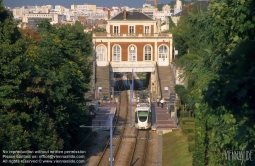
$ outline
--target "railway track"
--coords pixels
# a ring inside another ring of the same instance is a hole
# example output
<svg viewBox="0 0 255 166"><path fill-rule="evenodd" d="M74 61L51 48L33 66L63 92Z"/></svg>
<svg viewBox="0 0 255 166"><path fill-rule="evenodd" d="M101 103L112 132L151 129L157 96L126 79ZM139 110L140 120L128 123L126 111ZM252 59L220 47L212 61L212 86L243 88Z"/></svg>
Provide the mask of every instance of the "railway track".
<svg viewBox="0 0 255 166"><path fill-rule="evenodd" d="M147 147L148 145L149 131L143 130L145 131L135 130L130 133L130 129L125 132L127 126L129 122L128 95L127 90L130 88L127 85L127 81L122 79L123 74L119 73L115 73L114 75L116 83L114 89L119 92L120 92L119 97L119 103L117 111L114 120L113 124L114 126L113 131L113 135L114 139L112 141L113 145L112 152L114 160L113 165L130 166L141 166L145 165L146 153ZM97 166L106 166L110 165L110 141L109 139L96 165ZM139 84L134 79L134 90L140 90L141 88ZM133 141L129 142L128 147L124 140L128 138L129 139L133 139ZM132 80L132 73L127 75L128 80ZM128 151L126 157L123 156L123 150ZM126 162L123 162L124 157ZM124 128L120 128L121 125ZM117 164L118 160L120 162Z"/></svg>
<svg viewBox="0 0 255 166"><path fill-rule="evenodd" d="M120 103L118 107L117 114L118 115L115 115L114 121L113 136L118 139L114 139L112 140L113 146L112 151L114 159L117 154L120 146L125 129L125 127L121 128L116 128L119 126L125 126L127 121L128 112L127 110L127 106L121 106L121 104L126 104L128 101L127 93L125 83L124 81L119 79L115 87L118 91L122 91L120 94L119 99ZM109 139L98 162L96 165L97 166L105 166L110 165L109 159L110 157L110 141ZM121 79L121 75L117 75L116 77Z"/></svg>
<svg viewBox="0 0 255 166"><path fill-rule="evenodd" d="M143 166L145 165L146 157L147 148L148 144L149 136L149 131L147 130L138 130L135 145L133 150L132 157L130 162L130 166Z"/></svg>

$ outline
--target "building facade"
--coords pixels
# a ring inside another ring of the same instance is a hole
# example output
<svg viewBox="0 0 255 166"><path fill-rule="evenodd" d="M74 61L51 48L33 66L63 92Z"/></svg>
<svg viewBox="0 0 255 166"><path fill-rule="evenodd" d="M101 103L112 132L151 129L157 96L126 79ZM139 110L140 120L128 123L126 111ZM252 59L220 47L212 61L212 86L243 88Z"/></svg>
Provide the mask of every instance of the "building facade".
<svg viewBox="0 0 255 166"><path fill-rule="evenodd" d="M60 22L65 19L64 16L53 13L52 14L46 13L32 13L30 14L23 14L22 21L24 23L28 25L28 27L35 29L37 28L37 23L45 19L49 20L51 24L56 24Z"/></svg>
<svg viewBox="0 0 255 166"><path fill-rule="evenodd" d="M96 5L85 4L81 5L73 5L75 4L71 5L71 9L73 10L80 11L86 11L90 10L94 12L96 12L96 7L97 9Z"/></svg>
<svg viewBox="0 0 255 166"><path fill-rule="evenodd" d="M102 32L94 33L93 35L94 53L97 65L98 66L106 66L111 65L113 72L127 72L134 68L136 72L154 72L156 62L158 66L169 66L172 59L172 34L168 33L160 33L160 22L154 20L150 17L141 12L136 12L128 11L124 10L124 11L109 19L106 26L106 32ZM110 14L107 15L110 17Z"/></svg>

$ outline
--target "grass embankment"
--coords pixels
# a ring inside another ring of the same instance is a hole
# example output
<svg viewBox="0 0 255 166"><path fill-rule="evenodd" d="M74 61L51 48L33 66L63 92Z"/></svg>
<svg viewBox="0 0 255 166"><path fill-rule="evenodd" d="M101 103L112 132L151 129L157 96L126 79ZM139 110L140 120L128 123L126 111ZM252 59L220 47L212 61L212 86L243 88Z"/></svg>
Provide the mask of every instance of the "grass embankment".
<svg viewBox="0 0 255 166"><path fill-rule="evenodd" d="M192 166L192 155L194 148L194 118L181 118L181 123L180 123L182 131L178 130L173 130L173 132L169 133L163 135L163 154L162 158L163 162L163 166Z"/></svg>

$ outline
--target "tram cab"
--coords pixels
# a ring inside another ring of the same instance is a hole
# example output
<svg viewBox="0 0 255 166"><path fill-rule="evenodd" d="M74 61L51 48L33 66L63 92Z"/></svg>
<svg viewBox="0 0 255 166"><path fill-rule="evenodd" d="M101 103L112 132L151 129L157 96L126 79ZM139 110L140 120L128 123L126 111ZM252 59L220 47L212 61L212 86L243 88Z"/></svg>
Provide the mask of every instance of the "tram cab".
<svg viewBox="0 0 255 166"><path fill-rule="evenodd" d="M150 105L144 106L145 105L141 106L140 106L136 108L135 113L135 127L138 129L147 129L151 128L151 110Z"/></svg>

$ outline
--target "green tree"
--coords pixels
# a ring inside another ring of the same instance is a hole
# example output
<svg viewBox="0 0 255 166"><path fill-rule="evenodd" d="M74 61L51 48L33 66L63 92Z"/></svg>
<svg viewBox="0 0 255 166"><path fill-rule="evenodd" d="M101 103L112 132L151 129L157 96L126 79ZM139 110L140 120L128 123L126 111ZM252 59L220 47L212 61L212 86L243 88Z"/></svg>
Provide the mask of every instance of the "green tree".
<svg viewBox="0 0 255 166"><path fill-rule="evenodd" d="M25 39L17 28L17 24L12 19L12 15L2 6L2 2L1 0L0 11L1 24L0 31L0 56L1 54L0 63L0 129L1 133L0 138L0 148L6 150L28 150L39 149L43 147L46 149L58 149L63 147L63 142L59 137L56 131L54 122L43 114L39 114L38 110L32 108L35 104L42 102L35 98L31 97L28 93L27 87L31 82L31 68L33 65L33 61L31 57L33 54L32 46L32 41L28 39L28 35ZM37 135L40 141L34 137Z"/></svg>
<svg viewBox="0 0 255 166"><path fill-rule="evenodd" d="M10 12L5 9L2 5L2 1L0 0L0 56L1 54L0 63L0 114L0 149L10 150L13 149L25 149L29 148L30 144L29 139L29 133L22 127L22 122L28 120L25 114L21 114L19 104L23 102L20 97L23 93L19 89L22 80L26 78L29 74L26 67L25 62L25 58L24 54L26 47L25 43L22 40L16 24L12 19Z"/></svg>
<svg viewBox="0 0 255 166"><path fill-rule="evenodd" d="M240 165L240 161L226 161L224 154L227 149L241 150L243 147L247 150L254 149L254 142L253 138L254 134L254 123L249 118L250 114L254 114L253 96L249 92L253 93L252 89L253 85L254 74L252 68L253 63L248 62L254 54L251 54L252 47L245 46L249 43L241 44L246 40L254 40L254 27L255 23L254 16L254 1L224 1L210 0L209 10L205 12L200 10L196 11L192 11L181 17L177 27L173 31L174 40L176 49L180 50L182 56L179 60L179 65L185 68L184 76L189 79L189 97L188 104L194 106L196 120L195 149L193 157L193 165ZM250 161L246 161L242 164L251 165ZM245 52L245 50L250 50L250 54ZM238 103L238 108L234 103ZM250 45L255 44L250 42Z"/></svg>
<svg viewBox="0 0 255 166"><path fill-rule="evenodd" d="M9 150L43 150L72 149L78 144L79 126L82 124L87 124L88 120L84 103L84 93L90 88L89 85L91 70L88 65L87 58L91 53L91 35L86 35L83 31L82 27L78 22L73 26L53 27L46 20L41 23L38 32L32 29L20 30L17 27L17 23L12 19L12 15L2 5L2 1L0 0L0 56L0 133L0 149Z"/></svg>
<svg viewBox="0 0 255 166"><path fill-rule="evenodd" d="M255 51L254 47L255 43L254 41L245 41L240 44L228 57L224 58L225 65L223 65L219 73L220 77L217 79L211 81L207 90L204 95L209 104L214 110L211 116L218 117L217 114L223 115L218 119L218 123L214 123L214 127L212 130L212 135L219 135L218 139L213 142L215 144L221 149L237 149L246 151L250 151L255 149L254 144L255 139L254 136L255 132L254 127L254 121L252 117L255 113L255 108L254 83L255 79L254 66L254 59ZM239 165L240 163L235 162L235 163L229 161L228 165ZM255 164L250 161L245 161L246 165ZM212 156L218 157L217 153L212 153ZM219 163L223 163L220 160Z"/></svg>
<svg viewBox="0 0 255 166"><path fill-rule="evenodd" d="M48 25L46 21L39 25L39 31L43 39L36 44L38 45L36 52L37 57L34 60L33 76L35 84L29 87L31 93L43 101L39 106L43 111L48 113L51 118L56 122L56 129L60 136L64 141L64 146L69 149L73 146L72 142L77 142L78 137L79 125L88 123L88 119L86 115L86 108L84 104L84 93L90 89L89 85L91 70L88 65L87 58L91 52L91 43L90 41L91 37L83 32L83 26L77 21L74 26L68 25L57 27L42 26L44 24Z"/></svg>
<svg viewBox="0 0 255 166"><path fill-rule="evenodd" d="M171 17L168 17L169 21L169 30L172 31L170 30L174 29L175 25Z"/></svg>

